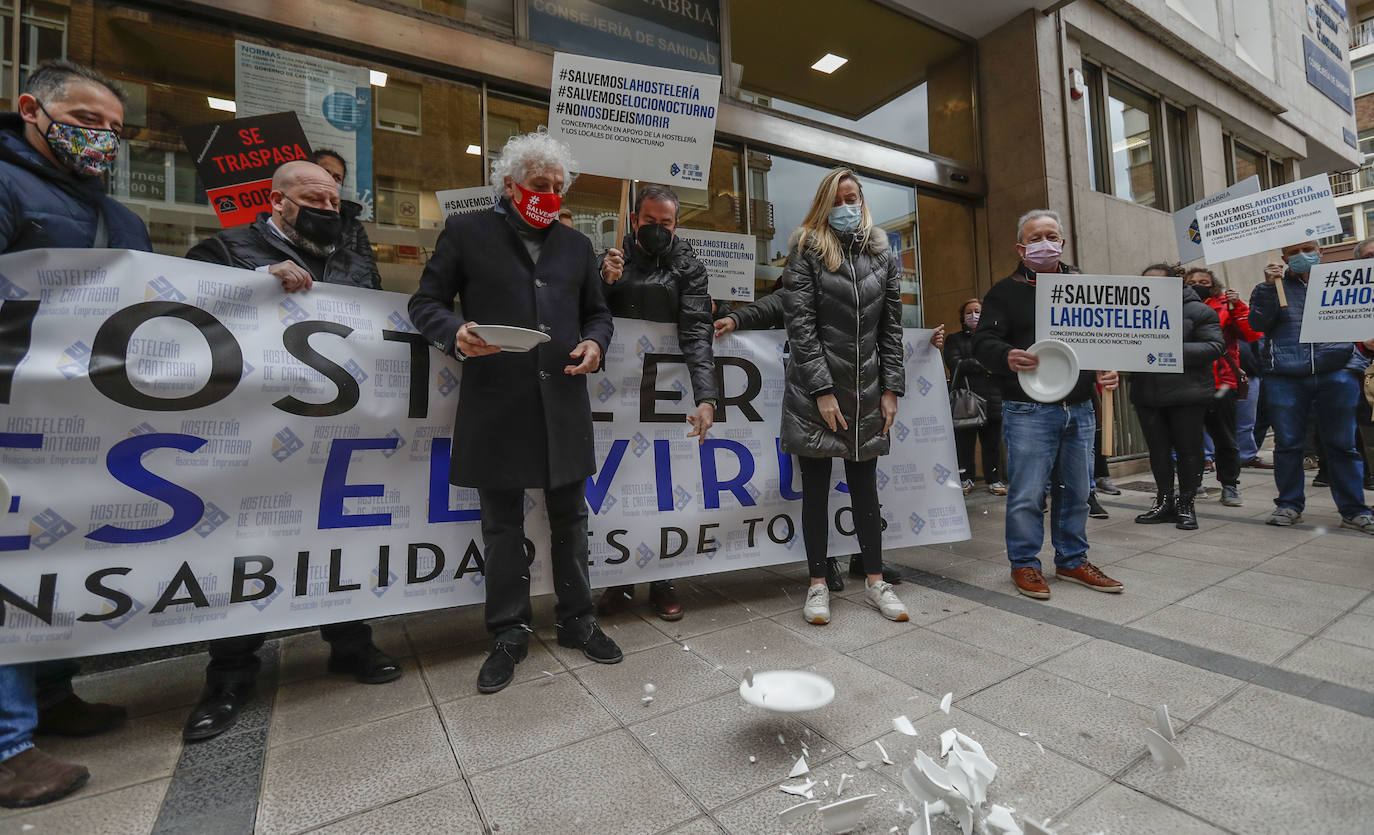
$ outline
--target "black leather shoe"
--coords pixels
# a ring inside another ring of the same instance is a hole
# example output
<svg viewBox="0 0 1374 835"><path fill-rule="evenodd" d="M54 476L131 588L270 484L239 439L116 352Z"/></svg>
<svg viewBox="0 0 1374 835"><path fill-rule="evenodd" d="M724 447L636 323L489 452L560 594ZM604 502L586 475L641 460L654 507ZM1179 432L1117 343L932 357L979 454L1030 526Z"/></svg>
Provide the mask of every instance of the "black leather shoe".
<svg viewBox="0 0 1374 835"><path fill-rule="evenodd" d="M1198 523L1194 504L1195 500L1194 495L1181 493L1178 497L1176 505L1176 528L1182 530L1198 530Z"/></svg>
<svg viewBox="0 0 1374 835"><path fill-rule="evenodd" d="M40 712L36 729L37 734L73 737L82 737L101 733L119 727L127 719L127 710L121 706L98 703L87 703L74 693L60 702Z"/></svg>
<svg viewBox="0 0 1374 835"><path fill-rule="evenodd" d="M632 606L635 588L632 584L605 588L597 604L597 614L604 617L610 617L629 610Z"/></svg>
<svg viewBox="0 0 1374 835"><path fill-rule="evenodd" d="M1096 519L1105 519L1109 518L1109 514L1101 505L1098 499L1095 491L1090 493L1088 499L1089 517Z"/></svg>
<svg viewBox="0 0 1374 835"><path fill-rule="evenodd" d="M231 728L236 722L241 709L251 697L254 687L253 682L227 684L207 685L199 702L188 717L183 732L183 739L189 741L205 740L219 735Z"/></svg>
<svg viewBox="0 0 1374 835"><path fill-rule="evenodd" d="M528 645L496 641L491 653L480 669L478 679L478 691L485 694L496 693L509 685L513 679L516 664L525 659Z"/></svg>
<svg viewBox="0 0 1374 835"><path fill-rule="evenodd" d="M352 674L358 682L366 684L377 684L389 682L398 679L403 674L400 664L370 642L359 651L336 655L332 653L326 669L331 673Z"/></svg>
<svg viewBox="0 0 1374 835"><path fill-rule="evenodd" d="M858 579L863 579L867 576L862 567L861 557L858 555L852 555L849 564L849 576ZM892 585L901 584L902 580L900 573L896 569L883 565L881 569L881 574L884 581Z"/></svg>
<svg viewBox="0 0 1374 835"><path fill-rule="evenodd" d="M1154 505L1147 511L1136 516L1134 522L1142 524L1159 524L1177 521L1177 513L1175 509L1175 498L1173 492L1157 494Z"/></svg>
<svg viewBox="0 0 1374 835"><path fill-rule="evenodd" d="M826 584L830 592L838 592L843 591L845 584L843 573L839 566L838 559L833 557L827 557L826 564Z"/></svg>
<svg viewBox="0 0 1374 835"><path fill-rule="evenodd" d="M681 620L684 615L683 607L672 582L666 580L651 582L649 594L651 605L658 617L665 621L671 622Z"/></svg>
<svg viewBox="0 0 1374 835"><path fill-rule="evenodd" d="M557 643L564 647L581 650L587 658L598 663L607 664L619 663L623 658L623 654L618 645L604 633L596 623L592 622L589 631L585 637L579 637L574 632L580 628L586 628L579 624L571 624L565 628L561 623L557 628Z"/></svg>

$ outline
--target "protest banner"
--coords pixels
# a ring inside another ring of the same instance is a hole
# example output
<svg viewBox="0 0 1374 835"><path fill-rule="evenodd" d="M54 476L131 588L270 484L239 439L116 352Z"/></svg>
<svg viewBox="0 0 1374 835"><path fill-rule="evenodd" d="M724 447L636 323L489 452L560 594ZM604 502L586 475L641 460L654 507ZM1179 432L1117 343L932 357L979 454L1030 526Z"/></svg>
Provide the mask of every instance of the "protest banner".
<svg viewBox="0 0 1374 835"><path fill-rule="evenodd" d="M310 159L311 148L295 113L285 112L184 127L180 131L192 158L211 205L224 228L251 223L259 213L272 210L268 199L273 171L286 162Z"/></svg>
<svg viewBox="0 0 1374 835"><path fill-rule="evenodd" d="M0 523L0 664L108 652L448 607L483 599L482 545L476 491L448 485L449 454L461 365L435 352L408 322L405 295L325 284L292 296L262 273L156 255L106 250L36 250L0 256L0 320L13 337L0 365L0 466L16 497ZM739 332L715 343L723 389L716 424L704 446L686 437L691 388L673 324L618 320L603 372L589 378L598 470L588 481L591 577L598 587L801 560L799 476L791 458L778 453L784 332ZM905 332L907 390L877 475L889 548L967 539L969 528L959 482L940 353L928 344L930 330ZM547 529L540 491L530 491L527 534L536 557L530 568L535 593L551 591ZM838 472L832 506L832 553L856 553L852 516Z"/></svg>
<svg viewBox="0 0 1374 835"><path fill-rule="evenodd" d="M446 220L451 217L492 208L495 204L495 194L493 188L488 185L468 188L441 190L435 192L442 217Z"/></svg>
<svg viewBox="0 0 1374 835"><path fill-rule="evenodd" d="M569 144L582 172L700 189L705 186L711 160L721 76L560 53L555 54L548 126L549 134Z"/></svg>
<svg viewBox="0 0 1374 835"><path fill-rule="evenodd" d="M1198 210L1198 225L1206 261L1214 264L1340 233L1341 227L1328 176L1319 174L1308 178Z"/></svg>
<svg viewBox="0 0 1374 835"><path fill-rule="evenodd" d="M1251 176L1197 202L1173 213L1173 218L1179 255L1179 264L1185 264L1203 258L1204 254L1198 220L1198 212L1202 209L1254 194L1260 190L1258 174Z"/></svg>
<svg viewBox="0 0 1374 835"><path fill-rule="evenodd" d="M347 172L339 193L341 198L354 200L364 207L360 220L371 220L373 211L372 88L368 68L236 40L235 101L237 115L249 116L289 109L297 113L303 129L315 148L334 150L346 160Z"/></svg>
<svg viewBox="0 0 1374 835"><path fill-rule="evenodd" d="M1182 373L1182 280L1176 277L1088 275L1038 272L1036 279L1036 339L1057 339L1074 347L1081 369Z"/></svg>
<svg viewBox="0 0 1374 835"><path fill-rule="evenodd" d="M678 228L677 235L691 244L697 257L708 269L711 298L735 301L754 301L755 266L757 246L755 236L739 234Z"/></svg>
<svg viewBox="0 0 1374 835"><path fill-rule="evenodd" d="M1328 342L1362 342L1374 337L1374 259L1316 264L1309 273L1308 286L1299 341L1305 343Z"/></svg>

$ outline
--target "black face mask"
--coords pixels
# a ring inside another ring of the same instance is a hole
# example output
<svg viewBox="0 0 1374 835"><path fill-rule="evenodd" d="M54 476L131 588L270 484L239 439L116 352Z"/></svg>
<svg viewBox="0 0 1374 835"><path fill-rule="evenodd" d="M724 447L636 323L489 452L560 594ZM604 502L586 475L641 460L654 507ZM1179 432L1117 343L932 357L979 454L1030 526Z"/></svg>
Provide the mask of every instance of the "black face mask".
<svg viewBox="0 0 1374 835"><path fill-rule="evenodd" d="M636 234L636 238L640 246L651 255L658 257L667 251L671 245L674 233L663 225L646 223L639 226Z"/></svg>
<svg viewBox="0 0 1374 835"><path fill-rule="evenodd" d="M340 212L305 206L288 197L286 197L298 206L297 215L292 225L298 234L306 240L322 247L337 243L342 233L343 218Z"/></svg>

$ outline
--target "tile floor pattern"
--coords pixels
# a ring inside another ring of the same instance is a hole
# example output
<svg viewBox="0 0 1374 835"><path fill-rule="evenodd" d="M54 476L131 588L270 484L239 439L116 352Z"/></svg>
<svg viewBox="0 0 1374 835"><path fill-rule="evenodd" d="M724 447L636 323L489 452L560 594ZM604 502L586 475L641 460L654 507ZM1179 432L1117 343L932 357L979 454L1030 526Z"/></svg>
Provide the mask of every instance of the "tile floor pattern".
<svg viewBox="0 0 1374 835"><path fill-rule="evenodd" d="M878 833L911 823L898 812L901 768L921 749L938 752L938 733L954 725L981 742L1000 768L989 799L1051 823L1062 833L1369 832L1374 804L1374 539L1340 530L1328 493L1312 490L1306 525L1280 530L1263 526L1274 491L1267 472L1245 471L1243 509L1206 503L1199 532L1134 525L1130 518L1149 502L1142 492L1104 500L1113 518L1089 523L1093 560L1128 585L1119 598L1053 581L1051 607L1356 689L1371 709L1351 712L1158 655L913 583L896 587L913 614L911 624L889 624L863 605L855 582L834 602L832 624L815 628L800 620L804 567L794 564L680 581L689 615L678 623L661 623L645 608L603 624L627 652L620 666L599 666L554 644L549 600L538 601L536 639L512 686L494 697L477 695L474 677L487 649L476 606L377 621L377 643L405 661L404 679L372 688L324 674L325 647L313 631L277 639L276 685L261 695L256 730L225 742L223 755L204 764L183 755L178 729L199 689L203 658L192 654L94 674L77 683L83 695L120 700L134 717L122 731L88 740L39 740L51 752L89 764L94 774L87 788L63 802L30 812L0 812L0 833L298 832L345 833L431 832L758 833L781 831L775 814L798 800L777 789L805 745L814 777L829 794L847 774L845 794L875 793L860 831ZM979 492L969 497L973 540L890 553L890 561L1013 599L1002 543L1003 501ZM837 684L836 702L818 712L787 717L747 707L734 692L745 669L813 668ZM1166 775L1149 759L1140 734L1160 702L1169 704L1189 767ZM919 732L914 738L892 731L891 718L906 714ZM949 716L939 712L939 697L954 692ZM658 686L652 703L640 701L648 681ZM882 765L875 740L898 765ZM939 819L937 832L957 832L950 820ZM816 818L797 831L820 831Z"/></svg>

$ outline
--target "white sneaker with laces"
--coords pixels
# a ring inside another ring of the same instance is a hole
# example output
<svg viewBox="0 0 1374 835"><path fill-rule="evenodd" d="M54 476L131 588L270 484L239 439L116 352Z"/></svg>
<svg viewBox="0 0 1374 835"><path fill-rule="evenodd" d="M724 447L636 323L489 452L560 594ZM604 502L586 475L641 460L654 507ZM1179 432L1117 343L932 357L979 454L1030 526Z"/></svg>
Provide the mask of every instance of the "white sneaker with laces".
<svg viewBox="0 0 1374 835"><path fill-rule="evenodd" d="M904 622L909 620L908 610L892 590L892 584L880 580L867 586L864 595L867 602L881 613L887 619L900 622Z"/></svg>
<svg viewBox="0 0 1374 835"><path fill-rule="evenodd" d="M804 619L809 623L819 625L829 624L830 619L829 590L824 583L809 585L803 611Z"/></svg>

